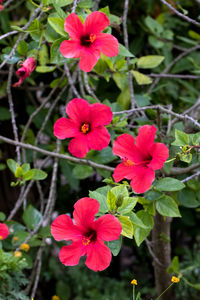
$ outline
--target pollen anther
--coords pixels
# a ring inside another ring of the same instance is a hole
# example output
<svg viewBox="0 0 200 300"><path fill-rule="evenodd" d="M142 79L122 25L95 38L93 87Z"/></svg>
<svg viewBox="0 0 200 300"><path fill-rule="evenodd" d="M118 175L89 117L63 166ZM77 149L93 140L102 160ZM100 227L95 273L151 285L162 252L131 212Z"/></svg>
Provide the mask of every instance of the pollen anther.
<svg viewBox="0 0 200 300"><path fill-rule="evenodd" d="M85 134L86 133L88 132L90 128L89 125L90 124L84 123L81 127L81 132Z"/></svg>
<svg viewBox="0 0 200 300"><path fill-rule="evenodd" d="M94 34L90 34L90 42L93 43L95 41L96 37L96 35Z"/></svg>
<svg viewBox="0 0 200 300"><path fill-rule="evenodd" d="M88 246L86 245L90 244L90 239L85 237L83 237L82 241L83 245Z"/></svg>
<svg viewBox="0 0 200 300"><path fill-rule="evenodd" d="M135 164L133 161L127 159L124 163L125 166L131 166Z"/></svg>

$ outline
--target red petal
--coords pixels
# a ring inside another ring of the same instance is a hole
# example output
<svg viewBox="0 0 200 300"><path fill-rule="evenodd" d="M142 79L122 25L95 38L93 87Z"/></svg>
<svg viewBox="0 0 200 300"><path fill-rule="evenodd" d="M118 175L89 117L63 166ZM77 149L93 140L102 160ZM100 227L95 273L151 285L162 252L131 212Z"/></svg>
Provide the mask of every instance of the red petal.
<svg viewBox="0 0 200 300"><path fill-rule="evenodd" d="M71 13L65 20L65 24L64 25L65 31L69 34L70 38L77 39L78 39L83 35L84 31L84 26L79 18L75 13Z"/></svg>
<svg viewBox="0 0 200 300"><path fill-rule="evenodd" d="M75 136L79 134L79 128L76 123L71 120L70 120L66 118L61 118L57 120L54 125L54 134L57 138L61 139L70 138Z"/></svg>
<svg viewBox="0 0 200 300"><path fill-rule="evenodd" d="M99 50L94 48L95 47L91 47L92 50L90 51L82 50L81 53L81 58L79 62L79 65L80 69L86 72L90 72L93 68L97 62L100 57L100 52Z"/></svg>
<svg viewBox="0 0 200 300"><path fill-rule="evenodd" d="M7 237L9 234L9 230L7 225L3 223L0 223L0 236L2 240L7 238Z"/></svg>
<svg viewBox="0 0 200 300"><path fill-rule="evenodd" d="M153 170L149 168L140 166L136 166L132 175L132 178L131 185L133 189L136 193L143 193L147 191L150 187L155 178L155 174Z"/></svg>
<svg viewBox="0 0 200 300"><path fill-rule="evenodd" d="M102 271L107 268L110 264L111 260L111 253L108 247L102 243L97 242L95 243L90 243L92 244L88 246L87 251L87 258L85 263L87 267L93 270L94 271Z"/></svg>
<svg viewBox="0 0 200 300"><path fill-rule="evenodd" d="M112 121L112 117L113 115L111 110L109 106L99 103L95 103L90 106L91 116L91 123L93 127L95 127L103 125L107 125Z"/></svg>
<svg viewBox="0 0 200 300"><path fill-rule="evenodd" d="M81 232L78 230L77 226L74 225L72 219L68 216L64 214L59 216L53 221L53 222L51 226L51 233L55 240L59 241L62 240L80 240L82 236Z"/></svg>
<svg viewBox="0 0 200 300"><path fill-rule="evenodd" d="M78 42L73 40L66 40L62 42L60 46L60 51L63 56L69 58L76 58L80 57L80 46Z"/></svg>
<svg viewBox="0 0 200 300"><path fill-rule="evenodd" d="M90 107L89 103L85 100L80 98L75 98L69 102L66 108L66 112L70 119L71 119L78 124L80 124L83 122L90 122Z"/></svg>
<svg viewBox="0 0 200 300"><path fill-rule="evenodd" d="M93 227L97 232L97 237L105 241L110 241L114 240L119 239L120 234L122 230L122 227L119 221L115 216L108 214L109 215L104 215L98 218L94 223L94 227Z"/></svg>
<svg viewBox="0 0 200 300"><path fill-rule="evenodd" d="M87 228L89 224L93 223L95 216L98 213L100 205L98 201L96 199L85 197L86 198L82 198L75 203L74 207L74 211L73 215L75 222L77 225L82 227Z"/></svg>
<svg viewBox="0 0 200 300"><path fill-rule="evenodd" d="M92 129L87 135L88 143L89 148L95 150L99 151L107 147L110 141L110 135L108 131L105 127L101 126L93 128Z"/></svg>
<svg viewBox="0 0 200 300"><path fill-rule="evenodd" d="M119 49L119 45L118 41L115 37L110 34L105 33L101 33L97 35L95 42L95 46L98 46L98 49L105 55L109 57L112 57L118 55Z"/></svg>
<svg viewBox="0 0 200 300"><path fill-rule="evenodd" d="M135 139L137 148L144 154L142 155L148 156L150 148L151 148L154 142L155 136L155 134L157 130L155 126L149 125L145 125L141 127L140 127L138 136Z"/></svg>
<svg viewBox="0 0 200 300"><path fill-rule="evenodd" d="M139 162L143 160L143 157L140 152L136 147L134 143L134 139L131 135L127 134L123 134L117 138L113 145L113 152L114 154L119 156L123 159L128 159L134 162Z"/></svg>
<svg viewBox="0 0 200 300"><path fill-rule="evenodd" d="M103 29L109 25L109 23L110 23L108 18L104 13L96 11L97 12L93 12L87 16L87 17L84 24L85 28L85 33L89 34L93 33L94 34L100 33Z"/></svg>
<svg viewBox="0 0 200 300"><path fill-rule="evenodd" d="M119 182L120 181L124 178L129 179L129 180L132 179L133 173L135 167L133 166L127 166L123 163L120 163L115 169L113 175L113 179L114 177L115 182Z"/></svg>
<svg viewBox="0 0 200 300"><path fill-rule="evenodd" d="M83 134L79 134L81 135L77 136L70 141L68 147L69 152L74 156L79 157L77 158L82 158L86 156L86 155L89 151L90 150L88 145L87 136Z"/></svg>
<svg viewBox="0 0 200 300"><path fill-rule="evenodd" d="M59 254L59 258L62 263L63 264L67 266L74 266L78 264L81 256L84 255L82 247L82 242L75 242L70 245L62 247Z"/></svg>
<svg viewBox="0 0 200 300"><path fill-rule="evenodd" d="M152 156L152 161L147 165L148 167L153 169L154 170L161 169L163 166L165 161L168 159L169 155L169 151L167 147L162 143L154 143L152 147L150 153Z"/></svg>

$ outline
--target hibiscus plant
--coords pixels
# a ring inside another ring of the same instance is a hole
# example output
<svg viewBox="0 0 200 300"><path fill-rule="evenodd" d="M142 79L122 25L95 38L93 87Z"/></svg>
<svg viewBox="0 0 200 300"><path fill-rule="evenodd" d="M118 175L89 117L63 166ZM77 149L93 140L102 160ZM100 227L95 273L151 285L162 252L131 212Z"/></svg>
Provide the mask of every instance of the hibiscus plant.
<svg viewBox="0 0 200 300"><path fill-rule="evenodd" d="M183 290L193 288L199 291L199 282L186 276L193 269L200 273L200 265L184 267L182 252L177 250L179 243L183 246L182 239L198 242L199 231L196 227L200 204L200 184L198 180L200 173L200 118L199 77L200 55L199 35L193 27L200 23L187 15L195 12L187 2L183 0L180 5L172 1L126 1L68 0L34 0L17 2L0 0L0 76L2 83L0 90L0 98L5 100L0 107L0 120L2 131L0 138L2 149L0 153L1 198L0 213L0 277L3 283L0 292L0 299L51 299L55 300L82 299L113 299L118 293L99 295L102 288L95 283L99 293L83 294L70 281L77 269L81 278L92 276L91 282L103 282L102 276L95 272L106 270L106 279L112 276L112 270L117 269L119 277L129 261L123 299L146 299L143 291L138 291L136 286L139 281L148 286L146 293L154 299L174 300L174 290L167 288L179 282ZM126 254L126 248L132 251L130 262ZM153 263L154 276L150 270L149 261ZM18 289L13 283L16 274ZM133 293L128 286L131 282L133 286ZM191 236L186 231L193 230Z"/></svg>

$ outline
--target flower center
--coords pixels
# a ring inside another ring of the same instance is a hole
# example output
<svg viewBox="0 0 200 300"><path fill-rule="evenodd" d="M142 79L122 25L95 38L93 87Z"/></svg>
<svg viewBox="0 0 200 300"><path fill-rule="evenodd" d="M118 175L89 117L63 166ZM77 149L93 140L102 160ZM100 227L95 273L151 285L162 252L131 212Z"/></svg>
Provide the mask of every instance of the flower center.
<svg viewBox="0 0 200 300"><path fill-rule="evenodd" d="M124 162L124 165L128 167L129 166L135 165L135 163L128 159Z"/></svg>
<svg viewBox="0 0 200 300"><path fill-rule="evenodd" d="M26 72L24 70L20 70L19 68L18 73L19 76L24 76Z"/></svg>
<svg viewBox="0 0 200 300"><path fill-rule="evenodd" d="M88 132L89 132L90 128L90 125L87 123L83 123L81 126L81 132L85 134Z"/></svg>
<svg viewBox="0 0 200 300"><path fill-rule="evenodd" d="M92 242L96 241L97 235L96 231L92 230L91 230L85 234L82 239L82 244L86 246L90 244Z"/></svg>
<svg viewBox="0 0 200 300"><path fill-rule="evenodd" d="M0 240L3 240L3 236L0 235Z"/></svg>
<svg viewBox="0 0 200 300"><path fill-rule="evenodd" d="M87 47L88 47L95 41L96 37L96 36L95 34L92 34L88 35L81 37L81 45Z"/></svg>

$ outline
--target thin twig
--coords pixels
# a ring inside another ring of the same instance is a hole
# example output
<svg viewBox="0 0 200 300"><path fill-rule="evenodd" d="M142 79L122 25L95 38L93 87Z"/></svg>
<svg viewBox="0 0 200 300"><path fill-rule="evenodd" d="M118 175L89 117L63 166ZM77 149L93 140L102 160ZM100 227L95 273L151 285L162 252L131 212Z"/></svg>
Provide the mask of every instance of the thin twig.
<svg viewBox="0 0 200 300"><path fill-rule="evenodd" d="M46 156L55 157L59 157L57 158L67 160L79 164L88 165L92 167L106 170L113 172L114 170L114 168L106 166L106 165L95 163L89 160L85 159L81 159L69 156L70 155L59 154L55 152L51 151L48 151L32 145L30 144L23 143L14 141L14 140L8 138L0 135L0 140L6 143L13 145L22 147L26 149L32 150L43 154Z"/></svg>
<svg viewBox="0 0 200 300"><path fill-rule="evenodd" d="M11 115L11 119L13 130L14 138L16 142L19 142L18 135L18 131L15 118L14 106L12 98L11 88L11 84L13 71L14 66L10 64L9 71L7 86L7 92L8 96L9 108ZM17 158L18 164L21 164L20 152L20 148L18 145L16 148Z"/></svg>
<svg viewBox="0 0 200 300"><path fill-rule="evenodd" d="M193 124L199 128L200 128L200 123L196 120L189 116L185 114L186 115L182 115L174 112L168 109L167 109L160 105L151 105L153 106L148 106L137 108L135 108L128 110L121 111L117 112L113 112L114 115L126 114L130 115L137 111L144 111L150 109L161 109L159 110L165 113L170 114L181 120L190 120Z"/></svg>
<svg viewBox="0 0 200 300"><path fill-rule="evenodd" d="M93 11L97 11L99 7L99 4L101 0L95 0L95 5L94 3Z"/></svg>
<svg viewBox="0 0 200 300"><path fill-rule="evenodd" d="M145 74L150 77L161 78L173 78L177 79L175 78L188 79L200 79L200 76L194 75L189 75L191 74L186 75L180 74L162 74L164 73L159 74L155 74L151 73L152 74Z"/></svg>
<svg viewBox="0 0 200 300"><path fill-rule="evenodd" d="M146 237L145 241L150 254L152 257L155 263L156 263L163 268L165 268L165 267L159 260L155 255L151 247L151 243L150 242Z"/></svg>
<svg viewBox="0 0 200 300"><path fill-rule="evenodd" d="M37 261L38 261L36 270L36 274L34 283L33 288L31 294L31 298L32 300L35 296L37 288L39 281L40 274L41 270L42 262L42 254L44 249L44 245L43 245L39 248L41 249L40 251L40 255L38 257Z"/></svg>
<svg viewBox="0 0 200 300"><path fill-rule="evenodd" d="M76 7L78 3L80 0L74 0L72 9L72 13L75 13Z"/></svg>
<svg viewBox="0 0 200 300"><path fill-rule="evenodd" d="M127 26L127 16L128 12L129 0L125 0L124 3L123 21L123 27L124 39L124 43L126 48L129 49L128 35ZM128 71L129 84L130 94L131 104L131 108L137 107L134 95L133 78L131 71ZM130 58L128 57L126 58L127 64L128 68L130 64Z"/></svg>
<svg viewBox="0 0 200 300"><path fill-rule="evenodd" d="M85 87L88 93L98 102L100 102L100 101L93 91L92 90L89 85L88 78L88 76L86 72L83 72L84 77L84 81Z"/></svg>
<svg viewBox="0 0 200 300"><path fill-rule="evenodd" d="M164 4L177 15L188 22L198 26L200 26L200 23L193 19L181 13L174 8L171 4L164 0L159 0Z"/></svg>
<svg viewBox="0 0 200 300"><path fill-rule="evenodd" d="M181 168L175 167L171 169L170 174L171 175L179 175L188 173L200 167L200 164L199 163L195 163L190 166L185 168Z"/></svg>
<svg viewBox="0 0 200 300"><path fill-rule="evenodd" d="M69 84L71 87L73 91L76 96L76 97L81 98L80 94L79 93L75 87L74 84L74 82L70 73L70 71L68 66L65 62L64 67L68 80Z"/></svg>
<svg viewBox="0 0 200 300"><path fill-rule="evenodd" d="M182 180L183 183L188 181L193 178L200 176L200 171L197 172L190 176Z"/></svg>

